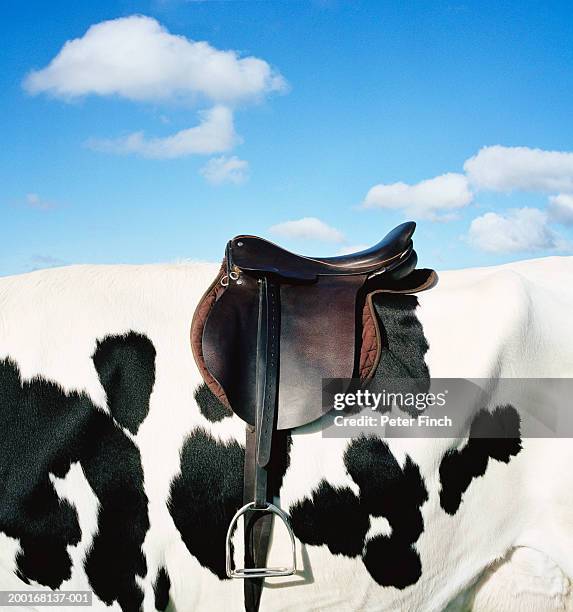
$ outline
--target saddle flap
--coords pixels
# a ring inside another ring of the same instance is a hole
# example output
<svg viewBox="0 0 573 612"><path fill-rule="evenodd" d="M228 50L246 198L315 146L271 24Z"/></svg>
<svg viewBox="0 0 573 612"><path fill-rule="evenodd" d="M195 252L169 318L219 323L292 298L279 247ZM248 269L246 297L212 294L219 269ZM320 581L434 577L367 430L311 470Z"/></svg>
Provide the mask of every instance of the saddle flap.
<svg viewBox="0 0 573 612"><path fill-rule="evenodd" d="M297 427L315 420L331 408L322 406L322 382L324 378L351 378L354 371L356 339L356 307L358 290L364 281L363 277L347 276L343 277L324 277L316 284L303 287L288 285L281 285L281 323L278 428L283 429Z"/></svg>
<svg viewBox="0 0 573 612"><path fill-rule="evenodd" d="M218 295L205 319L202 331L202 357L206 368L219 387L224 391L224 404L250 425L254 425L256 398L256 369L258 310L258 285L255 279L242 274L240 285L233 281Z"/></svg>
<svg viewBox="0 0 573 612"><path fill-rule="evenodd" d="M356 328L356 296L362 281L355 276L342 279L321 279L320 283L302 286L282 284L280 288L281 316L279 383L277 428L282 429L297 427L317 419L329 409L322 407L322 378L351 378L354 369ZM206 382L226 406L252 426L255 422L256 390L256 351L258 316L258 287L256 279L243 274L240 285L232 282L222 291L218 291L216 285L205 298L209 311L206 316L196 317L192 330L195 357L203 363L202 374L206 369L210 377ZM195 350L199 334L201 338L201 350Z"/></svg>
<svg viewBox="0 0 573 612"><path fill-rule="evenodd" d="M203 335L206 322L215 303L225 289L221 282L225 275L224 263L216 277L200 300L196 308L192 319L190 335L192 352L196 363L202 377L205 383L213 394L220 400L227 409L230 409L230 405L223 388L209 370L205 362L204 356Z"/></svg>

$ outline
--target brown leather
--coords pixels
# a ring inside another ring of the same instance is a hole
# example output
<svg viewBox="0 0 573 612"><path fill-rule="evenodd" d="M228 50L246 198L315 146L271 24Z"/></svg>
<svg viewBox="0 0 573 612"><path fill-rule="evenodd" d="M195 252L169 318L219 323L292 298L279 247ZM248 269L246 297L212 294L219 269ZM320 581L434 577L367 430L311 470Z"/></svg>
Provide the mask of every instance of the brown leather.
<svg viewBox="0 0 573 612"><path fill-rule="evenodd" d="M240 235L229 242L230 258L238 268L244 271L254 273L272 274L285 279L294 279L312 281L321 276L365 275L388 268L396 267L410 255L413 246L412 239L416 223L406 222L393 229L378 243L369 249L341 256L324 258L303 256L288 251L275 244L256 236Z"/></svg>
<svg viewBox="0 0 573 612"><path fill-rule="evenodd" d="M257 279L246 275L241 275L241 285L231 281L221 292L217 289L213 289L217 296L210 309L201 330L194 329L195 334L202 333L202 353L200 357L211 378L216 380L218 386L225 390L226 399L223 403L249 424L254 425L254 410L257 402L256 373L258 315L258 286ZM210 381L206 381L207 385L211 388Z"/></svg>
<svg viewBox="0 0 573 612"><path fill-rule="evenodd" d="M359 294L368 281L377 286L382 282L396 283L411 273L417 262L411 237L415 228L415 223L404 223L393 230L374 248L341 258L309 258L291 253L262 239L246 236L236 237L227 244L224 269L228 276L225 290L208 293L200 307L198 319L202 321L202 333L197 322L193 327L194 352L203 373L207 372L206 382L231 410L250 425L255 424L258 393L257 369L258 355L260 282L278 287L276 318L268 321L264 329L279 329L278 355L271 379L278 382L276 429L294 428L315 420L330 409L327 402L322 403L322 380L329 378L351 378L356 369L355 365L360 346L356 346L360 324L357 315ZM273 362L272 351L267 357Z"/></svg>
<svg viewBox="0 0 573 612"><path fill-rule="evenodd" d="M200 300L192 318L190 338L193 355L202 377L204 381L213 394L220 400L229 411L232 411L224 390L218 382L211 374L206 366L203 354L203 331L207 317L208 317L215 303L226 288L220 283L225 275L225 263L224 261L217 275Z"/></svg>
<svg viewBox="0 0 573 612"><path fill-rule="evenodd" d="M280 348L278 429L289 429L316 420L332 408L322 403L322 380L329 378L352 378L356 352L356 300L358 292L364 281L362 275L336 277L321 277L318 283L302 287L290 284L281 284L281 325Z"/></svg>
<svg viewBox="0 0 573 612"><path fill-rule="evenodd" d="M294 353L300 353L301 363L307 365L293 371L292 364L280 373L281 393L285 393L285 386L290 385L295 391L303 385L321 383L322 378L350 378L354 372L355 328L354 306L340 302L331 292L344 293L354 299L355 293L351 278L364 280L360 277L347 277L348 286L330 288L326 285L317 285L314 292L305 286L304 307L301 313L308 309L328 308L329 298L338 305L340 316L334 329L308 328L308 318L288 318L289 323L281 331L281 343L289 344ZM359 354L356 374L362 382L367 382L374 374L378 365L382 348L382 338L373 302L374 296L385 293L417 293L431 288L437 282L437 274L432 270L420 269L398 281L380 282L374 287L367 288L361 315L361 326ZM220 282L225 275L226 263L224 261L215 279L201 299L194 315L191 328L191 342L193 353L201 374L208 387L230 412L232 406L221 385L211 374L205 363L203 352L203 333L206 321L217 300L222 296L226 289ZM284 308L291 309L303 307L297 285L281 287L281 302ZM320 365L321 356L335 352L338 357L334 368L329 364ZM322 409L316 408L314 412L322 413ZM308 363L317 364L308 368ZM242 400L237 397L236 404ZM284 423L289 423L286 416ZM352 371L348 365L352 363Z"/></svg>
<svg viewBox="0 0 573 612"><path fill-rule="evenodd" d="M362 312L362 328L360 354L358 368L358 376L363 384L371 379L374 374L379 363L383 345L378 320L373 303L374 296L385 293L397 293L408 294L417 293L432 288L437 282L437 273L433 270L421 269L415 271L400 281L394 281L394 285L371 290L367 294Z"/></svg>
<svg viewBox="0 0 573 612"><path fill-rule="evenodd" d="M365 382L369 380L373 374L380 359L382 344L381 336L377 319L371 300L371 296L368 294L362 312L362 328L360 353L358 371L358 375L361 381Z"/></svg>

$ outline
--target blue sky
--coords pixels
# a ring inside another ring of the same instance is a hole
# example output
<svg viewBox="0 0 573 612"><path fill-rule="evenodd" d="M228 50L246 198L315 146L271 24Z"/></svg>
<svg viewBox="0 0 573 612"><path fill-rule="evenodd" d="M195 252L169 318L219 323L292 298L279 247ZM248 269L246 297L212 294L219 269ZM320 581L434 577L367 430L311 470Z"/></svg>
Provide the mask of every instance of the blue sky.
<svg viewBox="0 0 573 612"><path fill-rule="evenodd" d="M422 265L443 269L492 264L538 256L570 253L573 240L573 19L568 2L475 2L217 1L21 2L9 0L3 5L0 106L2 133L0 153L0 276L65 263L138 263L187 259L219 260L227 239L238 233L258 233L301 253L327 255L374 243L395 224L410 218L418 222L416 242Z"/></svg>

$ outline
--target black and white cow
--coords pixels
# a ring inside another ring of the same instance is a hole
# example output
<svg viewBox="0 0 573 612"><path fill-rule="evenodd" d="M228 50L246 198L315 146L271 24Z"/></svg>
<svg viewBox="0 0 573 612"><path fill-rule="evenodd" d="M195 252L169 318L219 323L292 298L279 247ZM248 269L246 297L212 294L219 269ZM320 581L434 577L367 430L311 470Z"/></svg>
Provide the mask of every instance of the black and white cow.
<svg viewBox="0 0 573 612"><path fill-rule="evenodd" d="M195 305L218 269L208 264L140 266L73 266L0 279L0 590L74 589L94 591L94 610L243 610L242 583L224 578L224 537L230 518L241 502L245 426L235 417L230 417L202 383L189 348L189 323ZM473 423L460 439L323 438L318 422L283 436L287 460L280 470L282 507L289 513L297 539L298 575L267 581L260 610L523 611L573 610L573 445L570 440L521 439L518 406L506 404L476 407L475 419L501 420L511 435L495 442L468 437ZM377 305L388 341L376 377L570 377L573 373L573 288L573 258L548 258L493 268L441 273L438 287L419 296L388 297ZM287 538L277 528L269 561L279 563L288 557Z"/></svg>

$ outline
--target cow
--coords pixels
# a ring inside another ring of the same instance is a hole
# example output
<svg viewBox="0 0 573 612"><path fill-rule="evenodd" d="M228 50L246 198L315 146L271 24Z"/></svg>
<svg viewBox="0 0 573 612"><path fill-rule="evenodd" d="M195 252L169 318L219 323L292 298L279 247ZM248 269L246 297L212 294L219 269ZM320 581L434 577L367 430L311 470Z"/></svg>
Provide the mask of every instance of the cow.
<svg viewBox="0 0 573 612"><path fill-rule="evenodd" d="M191 262L166 265L71 266L0 278L0 591L91 591L93 610L243 610L243 584L225 575L225 532L234 512L242 503L245 428L203 384L189 347L189 327L194 308L219 268L212 264ZM279 468L280 506L288 513L296 539L298 572L292 577L267 580L260 610L474 611L573 610L573 447L570 440L522 437L518 404L494 404L479 408L458 438L325 437L319 421L281 435L285 461ZM506 377L569 378L573 372L573 328L569 322L573 306L573 257L551 257L493 267L440 273L437 287L418 295L385 296L375 303L387 341L375 376L496 379ZM510 432L499 442L473 439L470 429L477 419L499 419ZM283 564L289 555L288 536L277 525L271 543L270 564ZM242 538L235 536L235 555L240 559ZM22 609L36 609L34 602L23 603Z"/></svg>

